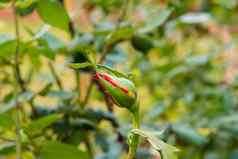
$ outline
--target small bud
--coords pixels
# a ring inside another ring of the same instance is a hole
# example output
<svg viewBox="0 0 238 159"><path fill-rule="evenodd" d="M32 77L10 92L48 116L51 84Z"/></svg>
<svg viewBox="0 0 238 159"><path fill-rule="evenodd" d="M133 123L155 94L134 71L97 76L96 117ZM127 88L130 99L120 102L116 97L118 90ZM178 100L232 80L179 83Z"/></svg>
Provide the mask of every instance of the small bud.
<svg viewBox="0 0 238 159"><path fill-rule="evenodd" d="M102 72L96 72L95 77L95 81L96 79L97 83L102 90L105 94L107 96L117 105L121 107L124 107L130 110L130 111L134 111L135 108L137 104L137 96L136 89L134 83L126 78L121 77L117 77L117 76Z"/></svg>

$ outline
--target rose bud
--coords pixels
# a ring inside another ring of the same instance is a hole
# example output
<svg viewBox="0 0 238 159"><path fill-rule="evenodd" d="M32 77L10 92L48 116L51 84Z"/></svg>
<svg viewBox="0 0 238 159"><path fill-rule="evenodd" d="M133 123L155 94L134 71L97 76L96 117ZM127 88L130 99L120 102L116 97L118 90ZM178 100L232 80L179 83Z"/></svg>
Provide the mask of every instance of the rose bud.
<svg viewBox="0 0 238 159"><path fill-rule="evenodd" d="M126 108L132 112L135 111L135 110L137 106L137 96L136 89L134 83L126 78L122 77L118 77L114 75L109 74L104 72L96 72L95 77L95 79L97 83L105 95L110 98L113 102L115 104L121 107L122 107Z"/></svg>

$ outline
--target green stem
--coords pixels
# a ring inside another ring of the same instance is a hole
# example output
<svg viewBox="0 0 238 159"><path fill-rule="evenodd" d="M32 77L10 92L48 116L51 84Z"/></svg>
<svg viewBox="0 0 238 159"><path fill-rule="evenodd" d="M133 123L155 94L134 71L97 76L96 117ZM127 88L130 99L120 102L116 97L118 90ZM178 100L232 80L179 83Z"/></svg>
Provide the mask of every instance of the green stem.
<svg viewBox="0 0 238 159"><path fill-rule="evenodd" d="M81 97L80 88L80 74L77 70L73 73L75 74L75 78L76 84L75 91L79 92L78 93L78 95L76 100L79 104L80 102ZM69 32L72 40L74 38L76 34L76 30L75 30L73 21L70 17L70 19L68 24ZM65 5L65 0L60 0L61 5L67 10L66 3Z"/></svg>
<svg viewBox="0 0 238 159"><path fill-rule="evenodd" d="M91 159L92 158L93 159L94 157L94 153L90 140L89 135L90 137L89 132L86 134L85 141L84 140L86 147L88 151L88 153Z"/></svg>
<svg viewBox="0 0 238 159"><path fill-rule="evenodd" d="M20 120L21 114L21 108L18 102L18 92L19 88L23 91L25 91L24 83L21 77L19 65L19 58L20 40L19 25L17 11L16 12L15 0L12 1L12 6L11 6L13 11L15 28L16 44L14 60L14 72L16 80L15 87L15 94L16 112L16 149L16 159L21 159L21 149L22 151L21 142L21 133L20 135L21 127L21 118Z"/></svg>
<svg viewBox="0 0 238 159"><path fill-rule="evenodd" d="M61 80L57 74L55 69L52 63L50 61L48 64L52 75L54 78L59 89L59 90L63 91L64 90L63 87Z"/></svg>
<svg viewBox="0 0 238 159"><path fill-rule="evenodd" d="M129 151L127 159L136 159L136 155L137 149L139 142L139 136L136 134L132 134L132 136L129 143ZM133 129L139 129L140 127L140 119L139 108L139 104L136 108L136 109L133 113L132 111L133 119Z"/></svg>
<svg viewBox="0 0 238 159"><path fill-rule="evenodd" d="M16 159L21 159L21 149L22 151L21 142L21 137L20 133L21 129L20 119L20 115L21 113L19 107L20 107L17 100L17 96L16 98L17 105L16 108L17 106L16 117Z"/></svg>
<svg viewBox="0 0 238 159"><path fill-rule="evenodd" d="M81 79L80 74L76 69L75 74L75 78L76 84L75 91L79 92L78 93L77 99L78 103L81 103L81 87L80 86L81 82L80 84Z"/></svg>

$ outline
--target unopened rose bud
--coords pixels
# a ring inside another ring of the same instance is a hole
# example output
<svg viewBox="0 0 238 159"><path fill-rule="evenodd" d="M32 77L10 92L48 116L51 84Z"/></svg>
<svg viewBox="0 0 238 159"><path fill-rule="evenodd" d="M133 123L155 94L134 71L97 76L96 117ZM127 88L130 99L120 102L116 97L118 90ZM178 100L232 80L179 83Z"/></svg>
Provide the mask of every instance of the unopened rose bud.
<svg viewBox="0 0 238 159"><path fill-rule="evenodd" d="M134 111L137 106L137 96L136 89L134 83L126 78L114 76L104 72L96 72L95 76L95 80L96 80L100 88L102 89L106 96L110 97L111 100L117 105L121 107L124 107L130 110L130 111Z"/></svg>

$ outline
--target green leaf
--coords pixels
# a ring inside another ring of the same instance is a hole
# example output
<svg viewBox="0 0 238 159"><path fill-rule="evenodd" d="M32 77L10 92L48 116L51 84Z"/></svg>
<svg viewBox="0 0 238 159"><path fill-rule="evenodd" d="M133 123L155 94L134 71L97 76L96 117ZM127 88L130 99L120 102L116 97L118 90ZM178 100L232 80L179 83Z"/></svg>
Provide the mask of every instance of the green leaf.
<svg viewBox="0 0 238 159"><path fill-rule="evenodd" d="M171 14L173 10L174 9L166 9L162 10L160 13L159 11L159 15L156 15L154 16L150 19L148 21L143 28L139 29L140 34L141 33L145 33L150 32L164 23L168 18Z"/></svg>
<svg viewBox="0 0 238 159"><path fill-rule="evenodd" d="M0 144L0 158L2 154L3 155L7 155L10 154L15 153L16 150L15 149L16 146L15 143L9 142L10 143L6 143Z"/></svg>
<svg viewBox="0 0 238 159"><path fill-rule="evenodd" d="M28 53L33 56L42 55L43 55L47 57L53 61L56 55L59 51L64 51L65 47L65 45L59 38L52 34L48 32L49 28L49 25L43 25L39 30L38 32L34 34L31 30L27 28L31 36L33 36L34 37L30 40L33 42L33 41L37 41L39 45L35 46L30 45L27 49L28 49Z"/></svg>
<svg viewBox="0 0 238 159"><path fill-rule="evenodd" d="M8 7L8 2L10 2L10 0L0 0L0 10L6 8L4 7Z"/></svg>
<svg viewBox="0 0 238 159"><path fill-rule="evenodd" d="M50 25L46 24L42 26L41 26L39 30L38 29L37 33L34 33L30 28L26 28L28 33L32 36L33 36L32 42L34 40L40 39L44 34L45 34L49 31L50 27Z"/></svg>
<svg viewBox="0 0 238 159"><path fill-rule="evenodd" d="M46 116L33 121L27 125L26 125L24 129L25 133L31 137L33 137L41 134L43 130L61 118L63 116L60 114L52 114L47 116Z"/></svg>
<svg viewBox="0 0 238 159"><path fill-rule="evenodd" d="M230 153L232 154L229 154L229 159L237 159L238 157L238 150L234 150Z"/></svg>
<svg viewBox="0 0 238 159"><path fill-rule="evenodd" d="M15 38L10 35L6 34L2 34L1 36L0 34L0 43L3 43L10 40L15 40L13 39Z"/></svg>
<svg viewBox="0 0 238 159"><path fill-rule="evenodd" d="M101 147L104 152L108 152L109 150L109 146L110 146L107 140L107 136L106 133L102 132L97 132L95 135L95 140L96 144L97 144Z"/></svg>
<svg viewBox="0 0 238 159"><path fill-rule="evenodd" d="M180 22L190 24L202 23L207 22L210 20L211 20L211 15L207 13L188 13L184 15L183 15L179 18Z"/></svg>
<svg viewBox="0 0 238 159"><path fill-rule="evenodd" d="M154 47L154 43L153 43L152 39L146 36L140 35L134 35L131 40L131 43L134 48L139 51L140 51L145 54L149 52L147 51L149 51Z"/></svg>
<svg viewBox="0 0 238 159"><path fill-rule="evenodd" d="M35 47L31 47L27 48L29 49L29 54L34 57L35 56L42 55L52 60L54 60L55 56L56 55L54 51L53 52L50 48L43 46L44 47L37 46Z"/></svg>
<svg viewBox="0 0 238 159"><path fill-rule="evenodd" d="M88 62L83 62L85 63L74 63L68 64L69 67L75 69L85 68L89 66L92 66L92 64Z"/></svg>
<svg viewBox="0 0 238 159"><path fill-rule="evenodd" d="M9 57L11 55L15 52L16 42L14 38L8 35L0 35L0 57Z"/></svg>
<svg viewBox="0 0 238 159"><path fill-rule="evenodd" d="M79 119L81 118L73 120L72 120L70 124L75 128L79 129L90 130L96 129L97 125L92 121L87 119Z"/></svg>
<svg viewBox="0 0 238 159"><path fill-rule="evenodd" d="M58 38L52 34L48 32L44 32L46 33L42 33L41 37L38 39L41 41L43 41L47 43L47 45L51 50L56 51L57 51L64 48L65 46L65 44Z"/></svg>
<svg viewBox="0 0 238 159"><path fill-rule="evenodd" d="M142 137L146 138L146 139L156 151L158 151L162 157L160 158L167 159L177 159L177 157L176 152L180 151L175 147L171 145L167 144L158 138L157 136L159 136L163 133L161 132L150 132L139 129L133 129L131 132L131 133L136 134Z"/></svg>
<svg viewBox="0 0 238 159"><path fill-rule="evenodd" d="M27 91L23 93L21 93L18 97L18 102L20 103L27 102L32 99L35 95L35 93L31 91ZM6 103L3 107L0 107L0 113L4 113L9 111L13 109L14 107L15 109L16 103L15 98L11 98L11 100Z"/></svg>
<svg viewBox="0 0 238 159"><path fill-rule="evenodd" d="M115 114L113 114L110 112L105 112L101 110L95 110L91 109L79 110L76 109L73 111L77 113L75 114L80 114L79 116L84 118L89 119L96 123L101 121L102 120L107 120L111 121L114 125L117 125L117 120L114 115Z"/></svg>
<svg viewBox="0 0 238 159"><path fill-rule="evenodd" d="M176 137L180 138L181 140L187 143L188 143L200 146L204 145L208 142L207 138L197 133L194 129L187 127L185 127L181 125L174 125L172 128L173 132L175 133Z"/></svg>
<svg viewBox="0 0 238 159"><path fill-rule="evenodd" d="M229 114L229 116L219 116L219 118L214 120L214 121L211 122L211 125L215 127L230 126L228 125L234 126L237 122L238 124L238 117L236 113L232 114Z"/></svg>
<svg viewBox="0 0 238 159"><path fill-rule="evenodd" d="M5 3L10 2L10 0L0 0L0 3Z"/></svg>
<svg viewBox="0 0 238 159"><path fill-rule="evenodd" d="M21 8L26 8L30 6L37 1L39 0L17 0L16 3L16 7Z"/></svg>
<svg viewBox="0 0 238 159"><path fill-rule="evenodd" d="M191 66L202 65L203 65L207 64L211 59L212 58L211 55L207 54L209 55L205 54L207 55L201 55L188 57L185 62L187 62L185 63Z"/></svg>
<svg viewBox="0 0 238 159"><path fill-rule="evenodd" d="M10 128L14 126L15 124L14 120L13 119L10 115L6 114L0 114L0 127L3 128Z"/></svg>
<svg viewBox="0 0 238 159"><path fill-rule="evenodd" d="M161 102L157 103L150 109L148 114L149 120L153 120L151 121L155 120L161 116L159 115L162 115L166 110L165 104Z"/></svg>
<svg viewBox="0 0 238 159"><path fill-rule="evenodd" d="M192 72L193 68L193 67L186 66L182 65L183 66L178 66L172 69L166 73L165 77L169 79L170 79L174 78L178 76L187 75L191 72Z"/></svg>
<svg viewBox="0 0 238 159"><path fill-rule="evenodd" d="M6 3L0 2L0 10L5 8L7 5Z"/></svg>
<svg viewBox="0 0 238 159"><path fill-rule="evenodd" d="M130 39L133 35L134 33L134 29L130 26L124 26L126 27L121 27L114 31L110 33L107 37L106 41L106 45L112 45L121 41Z"/></svg>
<svg viewBox="0 0 238 159"><path fill-rule="evenodd" d="M69 17L66 11L62 5L56 0L40 0L38 3L37 7L37 11L39 15L45 23L49 24L55 27L68 31Z"/></svg>
<svg viewBox="0 0 238 159"><path fill-rule="evenodd" d="M95 58L96 52L95 48L91 46L86 44L87 45L83 44L79 44L75 46L73 47L75 48L71 48L70 51L71 52L75 55L73 56L77 56L78 55L83 57L80 58L81 60L78 59L79 60L74 61L77 63L86 62L88 62L94 65L96 63L96 59ZM82 60L83 60L82 62L81 59Z"/></svg>
<svg viewBox="0 0 238 159"><path fill-rule="evenodd" d="M46 93L48 94L45 94L49 97L53 98L66 99L72 99L75 95L76 94L70 91L55 91L53 90Z"/></svg>
<svg viewBox="0 0 238 159"><path fill-rule="evenodd" d="M17 6L17 11L20 16L26 16L33 13L33 11L35 11L37 4L37 3L32 1L32 3L19 4L21 5L18 7Z"/></svg>
<svg viewBox="0 0 238 159"><path fill-rule="evenodd" d="M37 3L38 0L16 0L15 7L16 5L17 13L21 16L25 16L30 14L33 13L34 10L36 9Z"/></svg>
<svg viewBox="0 0 238 159"><path fill-rule="evenodd" d="M89 158L86 152L83 151L72 145L66 144L61 143L56 141L48 141L43 147L40 153L41 158L44 159L58 159L56 158L65 159L89 159Z"/></svg>

